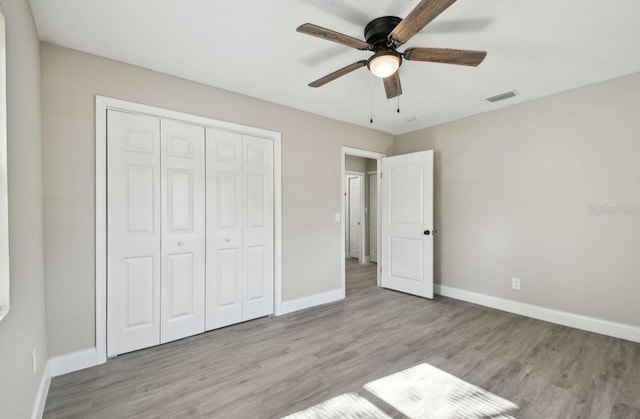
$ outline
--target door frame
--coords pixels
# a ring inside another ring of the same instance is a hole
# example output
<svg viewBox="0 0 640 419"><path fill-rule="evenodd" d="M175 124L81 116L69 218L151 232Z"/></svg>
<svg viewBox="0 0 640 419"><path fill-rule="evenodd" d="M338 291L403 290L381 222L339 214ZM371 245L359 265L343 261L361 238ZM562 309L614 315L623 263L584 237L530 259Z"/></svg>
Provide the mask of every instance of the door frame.
<svg viewBox="0 0 640 419"><path fill-rule="evenodd" d="M123 100L96 95L95 102L95 240L95 276L96 364L106 363L107 357L107 232L107 143L107 110L112 110L156 116L163 118L176 120L200 126L214 128L267 139L273 141L274 173L274 315L280 315L282 303L282 171L281 148L281 133L227 122Z"/></svg>
<svg viewBox="0 0 640 419"><path fill-rule="evenodd" d="M369 179L372 175L376 177L376 192L379 191L377 179L377 170L366 171L367 185L370 189ZM368 207L368 213L369 219L371 216L371 199L369 196L369 202L367 202ZM376 193L376 209L378 212L378 193ZM369 240L371 243L371 223L369 223L369 236L370 234ZM368 262L371 262L371 245L369 242L370 252ZM376 249L379 254L379 250L377 247L379 243L376 236ZM375 263L378 263L378 257ZM376 222L376 226L380 223ZM379 214L378 217L379 219Z"/></svg>
<svg viewBox="0 0 640 419"><path fill-rule="evenodd" d="M360 210L361 232L359 240L360 242L359 253L357 256L360 264L366 264L368 260L366 259L365 250L365 240L366 234L364 226L365 226L365 202L364 198L365 194L364 188L365 182L365 172L345 171L345 193L348 193L347 188L348 179L351 177L358 177L360 182ZM349 201L345 199L345 220L349 219L350 205ZM354 257L345 247L345 258L348 252L349 257ZM347 246L346 241L347 241L345 237L345 246ZM347 196L343 194L344 197L347 198ZM348 221L344 222L348 224ZM346 229L345 234L346 236Z"/></svg>
<svg viewBox="0 0 640 419"><path fill-rule="evenodd" d="M341 149L341 175L340 179L341 187L341 216L340 220L341 236L341 251L340 255L341 277L341 292L344 297L346 294L346 256L345 243L346 239L345 230L345 201L344 197L345 193L345 160L347 155L377 160L377 181L378 194L377 196L378 208L380 208L380 187L381 163L380 159L388 156L382 153L343 146ZM380 276L380 263L376 263L376 270L377 285L380 286L381 277ZM381 237L381 218L378 216L378 246L380 245Z"/></svg>

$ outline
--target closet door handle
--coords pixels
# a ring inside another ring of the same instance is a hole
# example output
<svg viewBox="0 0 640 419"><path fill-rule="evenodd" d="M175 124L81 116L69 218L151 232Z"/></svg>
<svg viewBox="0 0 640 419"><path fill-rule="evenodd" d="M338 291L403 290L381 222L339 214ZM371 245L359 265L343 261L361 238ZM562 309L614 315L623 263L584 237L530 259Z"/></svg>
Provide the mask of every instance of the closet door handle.
<svg viewBox="0 0 640 419"><path fill-rule="evenodd" d="M226 239L225 237L225 242L230 242L231 240L231 238L227 237Z"/></svg>
<svg viewBox="0 0 640 419"><path fill-rule="evenodd" d="M184 244L184 242L182 241L178 241L177 244L179 246L183 246Z"/></svg>

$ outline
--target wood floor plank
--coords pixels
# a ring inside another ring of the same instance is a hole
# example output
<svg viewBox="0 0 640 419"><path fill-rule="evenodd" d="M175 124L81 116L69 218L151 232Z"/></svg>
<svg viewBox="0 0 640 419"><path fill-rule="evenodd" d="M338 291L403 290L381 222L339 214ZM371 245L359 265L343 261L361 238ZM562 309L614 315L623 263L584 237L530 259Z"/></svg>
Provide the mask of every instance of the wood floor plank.
<svg viewBox="0 0 640 419"><path fill-rule="evenodd" d="M285 416L348 392L356 393L372 402L393 418L405 418L397 411L363 389L367 383L424 362L517 404L519 418L640 418L640 344L625 341L539 321L443 297L427 300L376 287L375 265L361 265L349 259L347 263L347 298L343 301L274 318L263 318L118 357L103 365L52 379L44 418L151 418L184 417L226 418L268 418Z"/></svg>

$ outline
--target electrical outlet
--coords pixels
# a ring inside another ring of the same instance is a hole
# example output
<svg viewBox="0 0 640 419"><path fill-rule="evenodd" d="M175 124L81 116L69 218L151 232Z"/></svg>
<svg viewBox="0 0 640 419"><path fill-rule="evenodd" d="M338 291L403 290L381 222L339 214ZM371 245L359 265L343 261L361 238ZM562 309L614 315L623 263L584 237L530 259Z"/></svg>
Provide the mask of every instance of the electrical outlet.
<svg viewBox="0 0 640 419"><path fill-rule="evenodd" d="M514 290L518 290L518 292L521 288L521 280L518 278L512 278L512 289Z"/></svg>
<svg viewBox="0 0 640 419"><path fill-rule="evenodd" d="M338 223L341 221L341 213L335 213L335 222Z"/></svg>
<svg viewBox="0 0 640 419"><path fill-rule="evenodd" d="M32 369L33 375L35 375L37 371L37 349L35 346L32 351Z"/></svg>

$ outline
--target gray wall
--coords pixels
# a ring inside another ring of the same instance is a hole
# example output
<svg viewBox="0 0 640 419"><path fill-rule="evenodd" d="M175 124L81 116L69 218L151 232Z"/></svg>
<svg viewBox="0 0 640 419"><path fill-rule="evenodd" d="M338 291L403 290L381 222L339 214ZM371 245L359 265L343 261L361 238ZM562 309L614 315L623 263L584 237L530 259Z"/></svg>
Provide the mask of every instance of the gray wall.
<svg viewBox="0 0 640 419"><path fill-rule="evenodd" d="M9 219L10 227L11 308L7 316L0 323L0 416L8 418L29 418L31 414L45 363L48 357L46 335L43 245L42 165L41 152L39 43L32 15L27 0L2 0L6 18L8 146ZM31 352L34 347L38 350L38 371L32 375Z"/></svg>
<svg viewBox="0 0 640 419"><path fill-rule="evenodd" d="M53 356L95 346L94 203L94 97L98 94L281 132L283 167L283 295L286 301L340 288L341 244L340 224L334 222L334 214L341 211L341 146L347 146L386 153L393 149L394 136L340 122L114 61L45 43L41 47L43 82L42 98L44 143L45 244L50 350Z"/></svg>
<svg viewBox="0 0 640 419"><path fill-rule="evenodd" d="M368 171L367 166L369 159L357 156L345 155L345 170L350 171L361 172L365 173Z"/></svg>
<svg viewBox="0 0 640 419"><path fill-rule="evenodd" d="M427 149L435 149L436 224L440 232L436 241L436 281L448 286L627 324L640 327L640 256L640 215L590 215L591 206L640 205L640 73L400 136L396 144L396 154ZM522 291L512 291L510 283L512 276L522 279Z"/></svg>

